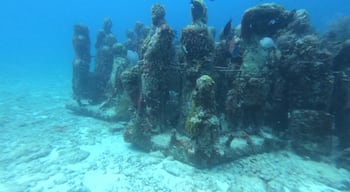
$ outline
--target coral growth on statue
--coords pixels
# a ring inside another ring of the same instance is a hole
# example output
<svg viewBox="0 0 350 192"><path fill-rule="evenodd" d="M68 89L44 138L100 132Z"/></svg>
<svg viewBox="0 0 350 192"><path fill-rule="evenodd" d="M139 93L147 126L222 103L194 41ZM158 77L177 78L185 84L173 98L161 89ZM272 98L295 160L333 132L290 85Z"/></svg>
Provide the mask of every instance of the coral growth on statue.
<svg viewBox="0 0 350 192"><path fill-rule="evenodd" d="M112 121L127 121L124 131L124 140L146 151L157 150L178 160L203 168L230 161L249 155L282 149L289 145L297 154L318 160L336 159L339 166L349 169L350 159L350 143L348 139L350 135L350 62L349 18L344 17L331 24L329 30L322 36L316 33L310 24L308 12L304 10L287 10L278 4L263 4L246 10L240 24L233 28L231 18L225 25L219 35L218 41L215 40L215 29L207 25L208 17L207 6L203 0L193 0L190 4L192 23L184 27L178 42L174 31L165 21L166 11L162 4L154 4L151 9L151 27L146 26L140 22L136 22L134 29L127 32L127 39L125 43L119 43L112 32L112 21L106 18L97 36L95 46L94 70L90 71L90 41L88 28L80 24L74 26L73 46L75 51L75 57L73 61L73 93L76 103L67 105L68 108L80 114Z"/></svg>

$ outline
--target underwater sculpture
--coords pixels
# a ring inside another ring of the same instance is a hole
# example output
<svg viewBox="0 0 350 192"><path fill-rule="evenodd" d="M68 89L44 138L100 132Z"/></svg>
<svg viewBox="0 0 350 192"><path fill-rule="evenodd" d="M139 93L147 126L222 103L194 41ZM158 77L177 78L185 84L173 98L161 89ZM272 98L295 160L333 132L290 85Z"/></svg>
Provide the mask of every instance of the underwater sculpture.
<svg viewBox="0 0 350 192"><path fill-rule="evenodd" d="M128 120L130 115L128 111L130 101L125 92L121 82L121 74L125 69L129 67L129 63L127 59L127 51L123 44L118 43L115 36L111 33L112 23L110 19L106 18L103 23L102 29L98 33L95 46L96 50L95 63L94 71L90 71L90 62L91 62L89 33L88 28L82 25L74 25L75 33L73 39L73 45L76 55L73 64L73 92L76 103L70 103L66 105L67 108L79 114L90 116L108 121L112 121L117 119L122 120Z"/></svg>
<svg viewBox="0 0 350 192"><path fill-rule="evenodd" d="M210 61L214 50L214 38L213 40L214 35L212 30L206 25L207 21L207 8L203 0L194 0L191 4L192 20L192 24L185 27L182 31L181 42L184 53L188 63L196 68L201 67L206 67Z"/></svg>
<svg viewBox="0 0 350 192"><path fill-rule="evenodd" d="M349 53L350 49L350 39L343 42L336 55L333 60L333 68L335 78L334 83L334 88L332 98L332 111L335 116L335 127L337 131L337 135L340 139L340 145L344 147L350 147L350 140L348 139L350 136L350 127L349 129L350 121L350 57Z"/></svg>
<svg viewBox="0 0 350 192"><path fill-rule="evenodd" d="M241 32L243 41L242 46L244 50L243 61L241 69L241 75L235 82L236 87L230 91L230 96L228 102L234 116L232 124L245 127L252 127L251 131L257 133L261 127L267 126L279 131L287 130L291 133L290 138L295 151L300 154L307 154L312 158L318 159L321 154L325 155L331 153L331 142L332 116L328 111L333 87L333 77L330 69L331 59L330 54L319 46L319 39L309 25L307 12L303 10L289 11L275 4L263 4L246 11L243 17ZM328 123L318 124L315 119L320 119ZM263 45L273 41L274 46ZM303 118L305 115L313 120ZM319 130L318 134L313 130ZM305 126L300 126L298 122Z"/></svg>
<svg viewBox="0 0 350 192"><path fill-rule="evenodd" d="M181 64L183 65L183 74L182 78L184 83L181 88L181 97L182 102L181 107L182 114L181 115L184 120L188 115L190 108L189 104L187 104L191 102L191 94L196 85L196 80L203 75L207 75L211 76L215 73L213 69L213 64L215 53L215 47L214 36L215 36L213 28L207 25L207 8L205 2L201 0L195 0L191 2L191 7L190 7L192 19L192 24L186 26L182 30L180 41L181 49L179 52L183 55L184 59ZM183 127L186 125L183 124L179 127Z"/></svg>
<svg viewBox="0 0 350 192"><path fill-rule="evenodd" d="M78 24L74 26L73 45L75 52L75 57L73 61L73 77L72 81L73 93L73 98L79 102L83 98L87 98L90 90L88 90L90 74L89 73L91 59L90 52L90 42L89 31L86 26Z"/></svg>
<svg viewBox="0 0 350 192"><path fill-rule="evenodd" d="M170 111L167 112L166 105L169 98L168 81L167 77L174 53L173 43L174 35L174 31L165 23L165 10L163 6L159 4L153 5L151 10L152 22L152 27L143 45L143 62L141 63L133 69L138 68L139 74L135 78L139 79L140 83L137 85L139 90L135 96L135 91L129 91L129 94L132 98L137 97L137 108L136 115L133 119L131 124L127 127L124 136L125 140L129 142L136 143L141 147L146 149L150 149L150 135L163 131L166 124L166 116ZM132 74L129 71L123 74L123 79L129 79ZM134 83L129 81L126 87L133 87L128 84L130 83Z"/></svg>
<svg viewBox="0 0 350 192"><path fill-rule="evenodd" d="M125 87L130 87L129 96L137 98L135 102L135 115L125 129L124 136L125 141L132 143L145 150L160 150L165 154L174 156L174 158L199 167L208 167L223 162L241 157L252 153L270 150L271 146L277 146L279 140L265 133L263 137L250 137L247 133L243 132L228 135L221 133L221 124L216 105L216 91L215 80L209 75L218 76L216 71L211 71L214 60L214 41L209 29L206 25L206 10L199 14L193 14L193 24L188 26L183 30L181 43L189 52L181 48L176 52L185 54L184 64L173 64L175 54L173 44L173 35L164 21L164 8L156 3L152 8L152 27L149 34L144 43L143 60L139 65L125 71L122 75L125 80ZM204 47L196 53L204 55L188 54L204 44L212 46L210 52ZM233 141L232 135L236 136L235 141L245 141L244 145L237 146ZM206 9L204 2L198 1L196 6L203 6L201 10ZM184 83L173 84L176 80ZM192 7L191 11L199 11ZM248 153L242 152L247 149ZM192 41L190 45L187 41Z"/></svg>
<svg viewBox="0 0 350 192"><path fill-rule="evenodd" d="M197 79L196 83L196 87L192 94L192 105L190 111L191 111L186 121L186 128L188 131L190 136L194 141L194 151L196 159L196 164L199 164L201 166L206 166L211 163L205 162L216 156L217 150L217 146L219 137L220 123L219 119L216 115L215 88L215 82L209 75L204 75Z"/></svg>
<svg viewBox="0 0 350 192"><path fill-rule="evenodd" d="M334 77L334 85L332 93L332 98L330 110L334 118L334 129L335 135L339 140L339 147L338 147L341 151L339 157L338 155L337 164L340 166L346 168L350 171L350 139L349 141L350 135L350 65L350 55L348 54L350 50L350 26L349 28L350 20L350 16L345 16L338 19L332 22L328 30L325 34L322 40L323 45L329 47L329 50L333 56L332 63L332 69Z"/></svg>
<svg viewBox="0 0 350 192"><path fill-rule="evenodd" d="M135 24L133 29L131 30L130 28L126 33L127 39L125 43L124 43L127 50L129 50L133 51L139 55L140 57L142 54L141 50L142 48L143 42L146 38L149 32L150 28L146 26L142 23L139 21L138 20Z"/></svg>
<svg viewBox="0 0 350 192"><path fill-rule="evenodd" d="M114 41L106 41L106 37L110 35L110 23L106 19L101 40L99 45L112 50L112 63L107 62L101 66L108 66L108 70L99 70L105 76L103 89L90 85L90 90L98 91L102 99L82 105L67 108L89 115L109 120L124 120L129 121L124 130L124 140L146 151L157 150L176 159L197 167L203 168L230 161L246 156L285 148L288 144L299 155L318 160L327 160L327 158L337 158L339 166L347 168L350 161L349 124L350 114L349 57L347 53L350 47L347 38L341 38L341 44L332 43L330 34L322 38L315 33L310 24L308 14L305 10L296 10L290 11L277 4L263 4L249 9L244 13L240 27L232 28L230 19L220 35L220 42L214 42L214 30L207 26L207 8L203 0L191 1L192 24L183 28L180 41L176 44L174 32L165 20L165 8L160 4L153 5L151 9L152 25L149 29L138 22L135 26L140 32L129 34L129 41L123 45ZM130 65L126 58L127 49L134 49L139 55L138 65ZM89 73L90 81L74 81L72 86L85 86L89 82L94 82L94 73ZM338 139L337 149L342 153L337 157L331 156ZM73 79L83 79L85 73L77 74L74 70ZM111 60L110 55L101 56L101 62ZM87 41L84 41L84 53L89 53ZM116 114L125 114L123 118ZM84 58L77 53L77 58ZM134 39L135 34L140 37ZM147 30L147 35L142 34Z"/></svg>

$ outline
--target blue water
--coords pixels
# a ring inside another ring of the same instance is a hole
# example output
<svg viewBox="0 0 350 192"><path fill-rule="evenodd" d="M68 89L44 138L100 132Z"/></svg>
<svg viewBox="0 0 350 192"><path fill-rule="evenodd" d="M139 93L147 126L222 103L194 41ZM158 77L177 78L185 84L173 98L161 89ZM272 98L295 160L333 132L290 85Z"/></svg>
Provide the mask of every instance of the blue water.
<svg viewBox="0 0 350 192"><path fill-rule="evenodd" d="M67 191L68 188L54 188L61 181L51 183L50 179L56 177L55 173L60 174L67 174L67 180L62 186L71 185L78 186L96 178L92 176L101 174L101 185L108 182L106 167L116 170L128 170L130 175L136 175L136 184L141 183L139 174L139 170L129 170L133 165L150 156L129 151L126 157L124 149L130 150L122 140L122 136L111 135L107 129L116 125L89 118L80 118L69 113L63 106L71 100L71 85L72 61L75 53L72 46L73 24L82 23L89 27L92 45L105 17L111 18L113 22L112 30L119 42L124 42L126 30L134 27L136 20L150 25L150 8L156 2L163 4L167 12L166 19L170 26L179 32L182 28L191 23L189 0L101 0L59 0L55 1L43 0L0 0L0 7L0 156L0 192L25 191ZM276 155L281 157L270 163L267 159L273 159L275 154L266 154L260 158L266 161L250 160L260 163L263 168L275 164L271 171L277 179L280 174L284 174L281 178L298 184L299 180L308 179L313 172L323 176L318 180L313 178L310 182L326 183L338 183L348 189L350 185L350 173L334 168L328 170L328 165L320 164L309 166L310 160L305 164L300 163L305 161L297 157L289 158L288 154ZM277 0L273 2L286 6L287 10L296 9L306 9L310 14L312 24L319 33L324 32L331 21L337 17L350 15L350 0ZM207 2L209 19L208 23L219 31L231 17L234 25L238 25L245 10L258 4L271 2L263 0L216 0ZM188 184L193 184L190 179L217 182L216 176L222 176L225 181L235 180L236 184L247 179L229 175L225 166L217 169L213 177L206 176L214 173L209 171L195 171L187 176L187 171L193 169L180 165L179 179L172 181L179 185L187 186L181 182L190 176ZM90 151L91 167L73 168L66 164L66 160L60 159L53 163L49 161L40 160L42 153L47 153L44 158L56 160L57 153L64 154L68 162L70 154L82 153L80 149ZM158 159L152 157L149 164L164 163L164 167L179 164L172 161L164 162L162 157ZM94 162L93 145L101 145L101 161ZM240 174L246 170L240 163L229 168L231 174ZM150 178L158 164L144 168ZM53 188L40 189L35 187L49 185ZM32 150L39 160L32 157ZM130 178L129 183L131 187L134 180ZM160 174L153 177L158 178L164 176ZM293 167L284 169L286 164ZM305 172L302 178L297 176ZM341 185L333 188L342 189ZM279 172L272 172L279 168ZM90 191L104 191L96 189ZM251 174L256 174L254 169Z"/></svg>
<svg viewBox="0 0 350 192"><path fill-rule="evenodd" d="M191 22L189 7L189 0L161 0L157 1L147 0L107 0L101 1L91 0L87 1L81 0L68 0L54 1L34 0L30 1L12 0L2 0L0 4L0 63L1 68L9 66L14 69L26 67L41 67L44 69L59 69L70 70L70 66L73 55L71 40L73 32L72 27L75 23L83 23L89 26L92 39L94 39L96 33L101 26L102 22L105 17L110 17L114 23L113 30L119 41L125 41L125 31L134 26L135 21L141 21L146 24L150 24L150 8L153 3L158 2L164 4L167 10L167 14L166 19L173 28L179 31L185 26ZM323 31L331 20L339 16L346 15L350 15L350 1L346 0L314 0L306 1L281 0L273 2L282 4L288 9L308 9L313 24L319 31ZM233 18L233 22L235 25L239 23L244 10L257 4L270 2L262 0L216 0L207 2L209 17L209 24L220 30L229 18Z"/></svg>

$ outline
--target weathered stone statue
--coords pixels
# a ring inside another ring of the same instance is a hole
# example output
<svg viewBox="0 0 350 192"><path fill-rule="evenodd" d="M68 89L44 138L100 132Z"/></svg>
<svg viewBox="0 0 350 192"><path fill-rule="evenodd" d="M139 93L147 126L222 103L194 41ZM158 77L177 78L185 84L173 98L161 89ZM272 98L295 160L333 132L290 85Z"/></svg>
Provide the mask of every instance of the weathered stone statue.
<svg viewBox="0 0 350 192"><path fill-rule="evenodd" d="M73 47L75 51L75 57L73 61L73 81L72 79L73 95L74 99L80 102L81 99L88 99L90 91L89 89L90 81L90 64L91 60L90 51L90 40L88 27L80 24L74 25Z"/></svg>
<svg viewBox="0 0 350 192"><path fill-rule="evenodd" d="M206 167L206 166L210 165L212 160L218 157L218 153L217 146L219 141L220 123L219 119L216 114L215 89L215 82L209 75L204 75L197 79L196 83L196 87L192 94L192 104L189 115L186 121L186 128L194 142L194 161L200 166Z"/></svg>
<svg viewBox="0 0 350 192"><path fill-rule="evenodd" d="M90 73L90 41L87 27L78 24L74 28L73 44L75 53L73 64L73 87L74 99L79 102L67 107L81 114L108 120L129 120L124 131L124 140L146 151L157 150L176 159L200 168L208 167L247 156L279 149L289 146L299 155L318 160L336 159L339 166L349 169L350 155L349 129L350 119L350 42L349 27L350 19L343 19L322 37L318 36L310 25L308 13L304 10L287 10L282 6L274 4L264 4L248 9L244 14L239 27L231 28L231 18L226 24L219 38L220 42L215 43L214 32L207 24L207 8L203 0L191 0L192 23L183 28L180 41L176 41L174 32L165 20L166 10L161 4L154 4L151 9L152 26L148 28L141 23L136 23L134 30L127 33L128 39L125 44L119 43L111 32L112 24L110 19L105 20L96 42L95 70ZM139 59L131 65L128 60L128 49L137 53ZM336 157L331 156L334 149L338 152Z"/></svg>
<svg viewBox="0 0 350 192"><path fill-rule="evenodd" d="M102 29L98 33L96 39L95 47L96 51L95 60L95 66L94 75L96 86L96 90L97 94L95 100L100 101L106 98L106 95L104 94L107 90L108 81L109 81L113 66L114 53L113 52L113 47L117 40L115 36L111 31L112 25L112 21L108 18L106 18L103 23Z"/></svg>
<svg viewBox="0 0 350 192"><path fill-rule="evenodd" d="M130 96L139 94L137 101L137 115L133 125L130 126L124 135L125 140L133 143L143 148L149 148L151 145L143 145L150 139L150 135L156 133L161 133L165 129L164 127L167 122L167 110L166 106L169 99L168 76L169 70L174 57L174 49L173 45L174 33L172 29L165 23L165 10L163 6L159 4L153 5L151 10L152 26L148 36L144 42L143 56L143 63L140 63L139 70L140 78L139 91L135 90L129 90L129 94ZM130 71L128 74L124 74L124 79L133 79L125 75L130 75L135 74ZM128 84L125 86L129 87Z"/></svg>

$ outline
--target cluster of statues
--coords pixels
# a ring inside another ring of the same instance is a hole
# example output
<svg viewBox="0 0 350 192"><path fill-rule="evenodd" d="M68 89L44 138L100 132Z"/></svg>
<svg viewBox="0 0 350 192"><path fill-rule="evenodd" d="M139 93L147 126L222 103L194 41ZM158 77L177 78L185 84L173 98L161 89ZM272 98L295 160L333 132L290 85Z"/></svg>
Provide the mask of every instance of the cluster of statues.
<svg viewBox="0 0 350 192"><path fill-rule="evenodd" d="M247 10L244 14L240 25L234 28L229 20L219 35L219 39L215 41L215 29L207 25L207 8L204 1L196 0L191 2L192 23L182 29L181 37L177 38L174 31L165 20L166 10L161 4L154 4L151 9L152 26L148 27L139 22L135 23L135 29L127 32L127 42L119 43L111 31L112 23L110 19L106 19L96 39L95 48L94 65L91 64L89 29L83 25L74 25L73 46L76 54L73 63L73 93L76 103L66 106L77 113L111 121L129 121L124 130L124 140L147 151L158 150L179 160L200 167L206 167L233 160L248 155L291 147L296 153L318 160L329 158L334 150L341 151L340 155L332 157L343 167L350 169L350 98L350 50L350 36L334 27L323 36L319 36L310 25L308 13L304 10L285 10L282 6L274 4L263 4Z"/></svg>

